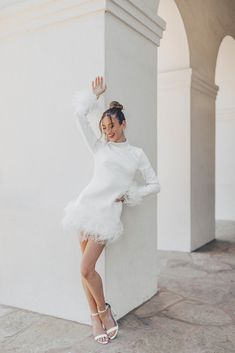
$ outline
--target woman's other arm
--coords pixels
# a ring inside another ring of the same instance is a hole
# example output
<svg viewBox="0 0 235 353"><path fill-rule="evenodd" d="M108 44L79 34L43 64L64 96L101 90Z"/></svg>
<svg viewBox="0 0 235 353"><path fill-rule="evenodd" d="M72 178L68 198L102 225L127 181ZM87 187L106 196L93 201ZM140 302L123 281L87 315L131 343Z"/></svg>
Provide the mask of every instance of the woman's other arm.
<svg viewBox="0 0 235 353"><path fill-rule="evenodd" d="M142 148L140 153L138 171L139 169L141 173L145 182L145 185L139 185L134 182L131 184L129 188L124 195L124 199L123 202L129 206L133 206L137 205L141 203L144 197L152 193L156 193L160 192L161 187L157 176L148 158Z"/></svg>

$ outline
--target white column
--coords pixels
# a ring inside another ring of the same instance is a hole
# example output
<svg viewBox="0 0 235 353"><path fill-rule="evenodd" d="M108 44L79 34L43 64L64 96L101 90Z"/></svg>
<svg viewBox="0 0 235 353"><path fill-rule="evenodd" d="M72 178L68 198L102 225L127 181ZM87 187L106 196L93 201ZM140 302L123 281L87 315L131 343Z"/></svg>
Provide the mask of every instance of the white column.
<svg viewBox="0 0 235 353"><path fill-rule="evenodd" d="M220 46L217 58L215 80L219 87L219 91L216 101L216 219L223 220L235 220L235 160L233 157L233 152L235 148L235 69L234 65L235 59L235 39L230 36L226 36L221 43Z"/></svg>
<svg viewBox="0 0 235 353"><path fill-rule="evenodd" d="M131 144L143 147L157 172L157 104L156 98L157 94L157 48L164 23L158 16L138 9L126 0L117 6L110 1L106 18L106 38L105 65L107 84L112 89L107 92L106 99L107 106L111 100L118 100L124 105L127 122L126 132ZM108 300L117 308L121 316L138 306L148 299L157 292L157 275L156 254L157 244L157 195L148 195L142 204L134 208L127 207L123 209L124 234L120 241L106 251L106 292Z"/></svg>
<svg viewBox="0 0 235 353"><path fill-rule="evenodd" d="M234 137L235 133L235 107L231 108L225 109L217 109L216 116L216 219L221 220L235 220L235 162L233 156L233 152L235 149L235 141Z"/></svg>
<svg viewBox="0 0 235 353"><path fill-rule="evenodd" d="M173 70L166 72L158 73L158 163L159 177L162 181L162 189L158 199L158 250L190 251L190 232L191 215L190 208L190 100L191 78L191 68Z"/></svg>
<svg viewBox="0 0 235 353"><path fill-rule="evenodd" d="M209 242L215 238L215 103L218 87L205 75L193 69L192 77L191 100L191 188L191 240L190 249L194 250Z"/></svg>
<svg viewBox="0 0 235 353"><path fill-rule="evenodd" d="M0 41L0 82L1 148L0 161L2 169L1 180L0 221L0 260L0 303L11 305L85 323L90 323L89 309L80 278L80 267L81 253L76 235L70 238L62 232L61 219L64 205L78 194L89 181L93 173L93 159L78 131L72 114L71 97L75 90L89 87L92 79L97 75L104 75L108 86L105 105L101 104L101 109L105 108L111 99L120 100L125 106L130 142L143 147L156 169L156 95L157 49L164 25L163 21L146 8L146 13L134 5L133 1L60 1L48 2L39 0L32 2L20 2L1 8ZM103 252L96 267L102 277L107 301L114 305L120 317L153 295L157 291L155 258L156 254L156 196L151 195L139 207L124 209L123 218L125 233L121 241ZM98 132L98 118L91 123Z"/></svg>
<svg viewBox="0 0 235 353"><path fill-rule="evenodd" d="M162 189L158 199L158 249L190 252L203 245L215 238L215 100L218 87L203 75L192 69L184 69L159 73L158 112L158 159L159 177L162 181Z"/></svg>

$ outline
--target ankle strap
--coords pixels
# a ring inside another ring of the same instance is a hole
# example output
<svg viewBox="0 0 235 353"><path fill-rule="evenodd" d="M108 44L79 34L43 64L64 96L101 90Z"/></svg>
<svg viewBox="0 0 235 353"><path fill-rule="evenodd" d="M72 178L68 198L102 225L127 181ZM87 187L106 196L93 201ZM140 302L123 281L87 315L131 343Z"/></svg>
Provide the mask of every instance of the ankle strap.
<svg viewBox="0 0 235 353"><path fill-rule="evenodd" d="M91 313L91 316L96 316L100 313L97 312L95 313Z"/></svg>
<svg viewBox="0 0 235 353"><path fill-rule="evenodd" d="M106 303L106 308L103 310L102 311L98 310L98 314L105 312L108 308L109 306L110 305Z"/></svg>

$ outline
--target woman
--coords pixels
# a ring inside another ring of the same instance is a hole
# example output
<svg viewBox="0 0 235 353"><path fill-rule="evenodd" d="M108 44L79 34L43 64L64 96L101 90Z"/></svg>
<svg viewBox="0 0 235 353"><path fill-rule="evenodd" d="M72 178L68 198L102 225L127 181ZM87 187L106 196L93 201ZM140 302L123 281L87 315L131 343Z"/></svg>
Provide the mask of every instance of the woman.
<svg viewBox="0 0 235 353"><path fill-rule="evenodd" d="M96 263L105 246L115 242L121 235L123 231L123 225L120 219L123 205L132 206L140 204L144 196L154 192L160 192L160 186L158 178L142 148L130 144L124 133L126 126L126 120L122 111L123 107L119 102L112 101L109 108L102 115L99 124L101 137L97 138L87 118L88 113L96 106L98 97L108 88L103 83L103 77L97 76L92 83L92 91L81 90L76 93L73 101L78 125L86 142L94 157L95 167L93 178L76 199L72 200L65 208L65 214L63 220L64 230L76 230L79 237L82 254L81 269L82 282L91 312L91 317L93 325L93 333L97 342L105 344L116 337L118 330L118 322L113 318L111 305L105 302L101 277L95 270ZM133 180L136 170L140 170L145 181L145 185L137 185ZM104 140L100 139L104 136Z"/></svg>

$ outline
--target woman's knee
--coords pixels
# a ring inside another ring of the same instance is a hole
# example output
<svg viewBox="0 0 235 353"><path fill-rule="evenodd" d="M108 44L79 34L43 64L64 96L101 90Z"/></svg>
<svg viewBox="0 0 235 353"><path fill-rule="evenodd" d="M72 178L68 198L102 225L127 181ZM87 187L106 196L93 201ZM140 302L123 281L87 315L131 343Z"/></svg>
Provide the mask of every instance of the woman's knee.
<svg viewBox="0 0 235 353"><path fill-rule="evenodd" d="M95 269L91 266L89 266L89 265L82 262L81 264L80 271L81 274L83 278L88 278L94 273Z"/></svg>

